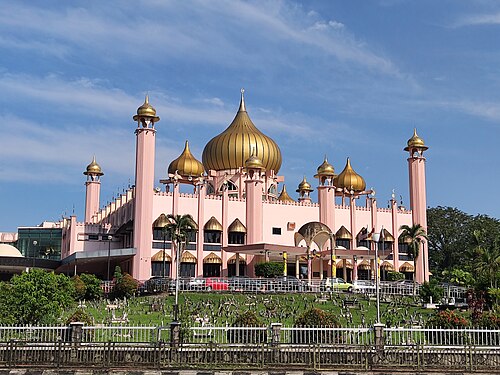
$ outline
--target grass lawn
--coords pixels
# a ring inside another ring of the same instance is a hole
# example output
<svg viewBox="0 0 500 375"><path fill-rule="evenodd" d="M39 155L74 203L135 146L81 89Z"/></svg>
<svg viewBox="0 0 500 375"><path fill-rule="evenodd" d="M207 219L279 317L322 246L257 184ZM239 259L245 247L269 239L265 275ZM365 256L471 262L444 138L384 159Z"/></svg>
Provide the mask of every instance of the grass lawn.
<svg viewBox="0 0 500 375"><path fill-rule="evenodd" d="M374 299L363 295L351 294L258 294L180 293L179 298L181 321L187 325L195 325L202 319L215 326L231 325L238 313L250 310L255 312L265 324L279 322L286 326L292 326L296 318L305 310L314 306L334 313L338 318L342 326L372 325L376 319L376 303ZM94 318L94 324L120 324L120 318L125 316L129 325L168 325L172 319L174 296L166 294L137 297L128 300L111 302L106 300L85 303L84 310ZM418 302L411 297L395 297L390 300L381 300L381 321L389 326L407 326L413 324L422 324L432 312L416 306ZM66 312L69 315L76 309ZM114 304L112 308L107 307Z"/></svg>

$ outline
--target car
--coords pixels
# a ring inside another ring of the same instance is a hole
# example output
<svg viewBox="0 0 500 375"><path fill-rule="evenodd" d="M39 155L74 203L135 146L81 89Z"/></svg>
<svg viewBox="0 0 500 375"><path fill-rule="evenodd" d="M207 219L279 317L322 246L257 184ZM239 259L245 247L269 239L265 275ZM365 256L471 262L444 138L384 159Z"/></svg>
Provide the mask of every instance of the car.
<svg viewBox="0 0 500 375"><path fill-rule="evenodd" d="M276 291L280 292L299 291L304 291L304 285L301 280L294 276L278 276L273 279L269 286L270 289Z"/></svg>
<svg viewBox="0 0 500 375"><path fill-rule="evenodd" d="M229 290L229 283L226 279L211 277L205 279L205 290L210 291L214 290L215 291Z"/></svg>
<svg viewBox="0 0 500 375"><path fill-rule="evenodd" d="M186 289L189 290L204 290L206 287L205 279L200 277L196 277L198 278L191 278L186 284Z"/></svg>
<svg viewBox="0 0 500 375"><path fill-rule="evenodd" d="M353 286L351 283L347 283L344 279L340 278L334 278L328 277L324 279L323 279L320 284L320 290L325 291L345 291L352 292L353 290Z"/></svg>
<svg viewBox="0 0 500 375"><path fill-rule="evenodd" d="M368 293L366 294L374 293L376 292L376 288L374 282L370 280L354 280L352 284L352 291L355 293Z"/></svg>
<svg viewBox="0 0 500 375"><path fill-rule="evenodd" d="M153 276L148 280L143 283L139 288L140 294L148 294L166 292L172 292L175 288L175 280L169 277Z"/></svg>

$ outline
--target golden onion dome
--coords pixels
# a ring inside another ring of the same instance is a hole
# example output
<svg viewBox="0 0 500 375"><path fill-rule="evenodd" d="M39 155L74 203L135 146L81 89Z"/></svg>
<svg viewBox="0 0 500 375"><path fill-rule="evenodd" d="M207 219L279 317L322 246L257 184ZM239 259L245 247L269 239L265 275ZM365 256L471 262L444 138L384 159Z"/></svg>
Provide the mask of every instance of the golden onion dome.
<svg viewBox="0 0 500 375"><path fill-rule="evenodd" d="M297 192L306 191L313 191L310 184L306 181L306 177L304 176L302 181L301 182L298 186Z"/></svg>
<svg viewBox="0 0 500 375"><path fill-rule="evenodd" d="M352 239L352 235L348 229L344 226L340 226L342 227L337 231L335 235L336 239L350 240Z"/></svg>
<svg viewBox="0 0 500 375"><path fill-rule="evenodd" d="M95 175L100 176L104 175L99 165L96 161L95 156L94 156L92 161L87 167L85 172L82 173L85 175Z"/></svg>
<svg viewBox="0 0 500 375"><path fill-rule="evenodd" d="M207 231L207 230L212 231L218 231L222 232L223 230L223 228L219 221L213 216L207 222L204 226L204 230Z"/></svg>
<svg viewBox="0 0 500 375"><path fill-rule="evenodd" d="M153 223L153 228L163 228L170 224L171 223L168 219L166 215L163 212Z"/></svg>
<svg viewBox="0 0 500 375"><path fill-rule="evenodd" d="M229 226L228 229L228 233L232 232L245 233L246 233L246 228L237 217Z"/></svg>
<svg viewBox="0 0 500 375"><path fill-rule="evenodd" d="M186 139L184 151L178 158L171 162L168 168L168 174L174 174L177 172L180 176L187 177L197 177L202 175L204 171L204 168L201 162L200 162L194 157L190 151L188 142Z"/></svg>
<svg viewBox="0 0 500 375"><path fill-rule="evenodd" d="M240 107L234 119L227 129L209 141L203 150L202 161L206 170L214 170L218 171L222 170L237 169L245 166L245 163L253 153L261 160L264 169L269 170L273 170L276 174L281 167L282 159L281 153L279 148L275 141L261 132L253 123L247 113L243 94L244 90L242 90L241 95Z"/></svg>
<svg viewBox="0 0 500 375"><path fill-rule="evenodd" d="M150 119L154 122L160 121L158 116L156 116L156 111L154 107L149 103L149 96L147 95L146 94L145 101L137 110L137 114L133 116L133 120L137 121L142 118L146 118Z"/></svg>
<svg viewBox="0 0 500 375"><path fill-rule="evenodd" d="M414 148L420 149L424 151L428 149L428 148L425 144L423 139L419 137L417 133L416 128L414 128L414 133L412 137L407 141L407 147L405 147L404 151L409 151Z"/></svg>
<svg viewBox="0 0 500 375"><path fill-rule="evenodd" d="M335 174L334 167L330 164L325 155L325 158L323 162L317 169L317 174L313 177L317 178L321 176L334 176Z"/></svg>
<svg viewBox="0 0 500 375"><path fill-rule="evenodd" d="M283 185L283 188L278 198L278 201L289 202L296 202L295 200L291 198L287 192L286 187L287 186Z"/></svg>
<svg viewBox="0 0 500 375"><path fill-rule="evenodd" d="M255 155L251 155L245 162L245 168L248 169L264 169L264 167L261 160Z"/></svg>
<svg viewBox="0 0 500 375"><path fill-rule="evenodd" d="M351 168L350 160L348 157L346 165L344 169L334 180L334 186L341 188L345 188L349 190L352 190L357 192L365 190L366 186L365 180Z"/></svg>

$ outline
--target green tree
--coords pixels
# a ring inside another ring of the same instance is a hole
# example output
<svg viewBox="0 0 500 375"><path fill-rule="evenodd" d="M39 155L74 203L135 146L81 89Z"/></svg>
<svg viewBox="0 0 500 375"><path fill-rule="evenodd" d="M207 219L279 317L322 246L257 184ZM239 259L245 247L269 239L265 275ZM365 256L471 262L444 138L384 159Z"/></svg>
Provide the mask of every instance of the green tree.
<svg viewBox="0 0 500 375"><path fill-rule="evenodd" d="M419 224L415 224L411 226L405 225L401 226L400 229L402 231L401 235L404 239L408 241L408 254L412 260L414 260L415 266L414 264L415 269L414 273L416 274L417 266L417 259L419 255L419 252L423 239L428 239L425 229Z"/></svg>
<svg viewBox="0 0 500 375"><path fill-rule="evenodd" d="M430 267L434 275L441 275L442 271L456 267L463 267L464 264L468 264L468 255L463 253L465 249L471 249L472 235L471 227L473 220L472 216L465 213L456 208L439 206L427 210L428 227L427 231L428 239L429 259Z"/></svg>
<svg viewBox="0 0 500 375"><path fill-rule="evenodd" d="M112 297L120 299L123 298L129 298L134 297L136 293L139 285L139 282L130 275L128 273L124 273L119 279L115 281L112 293Z"/></svg>
<svg viewBox="0 0 500 375"><path fill-rule="evenodd" d="M84 296L85 300L95 300L101 298L103 295L103 291L101 287L101 281L96 275L83 273L80 276L81 281L85 284L85 294Z"/></svg>
<svg viewBox="0 0 500 375"><path fill-rule="evenodd" d="M274 277L278 276L283 275L283 263L279 262L266 262L264 263L259 263L255 265L255 275L259 277L271 278Z"/></svg>
<svg viewBox="0 0 500 375"><path fill-rule="evenodd" d="M62 274L57 275L52 272L48 272L38 269L31 269L30 271L14 276L9 283L1 283L0 288L0 322L4 324L8 323L13 324L42 324L55 323L65 309L74 303L74 297L75 290L70 278Z"/></svg>
<svg viewBox="0 0 500 375"><path fill-rule="evenodd" d="M498 284L497 280L500 269L500 245L498 240L493 242L485 241L483 237L483 232L476 229L473 233L476 245L475 250L476 256L476 260L474 264L474 268L477 274L488 282L491 288L497 288Z"/></svg>

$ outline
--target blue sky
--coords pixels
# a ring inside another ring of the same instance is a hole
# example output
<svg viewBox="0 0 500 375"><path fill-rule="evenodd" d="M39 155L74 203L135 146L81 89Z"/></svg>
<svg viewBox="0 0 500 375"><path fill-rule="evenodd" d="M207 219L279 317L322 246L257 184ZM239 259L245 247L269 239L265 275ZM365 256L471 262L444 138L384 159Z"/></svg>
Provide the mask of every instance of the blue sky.
<svg viewBox="0 0 500 375"><path fill-rule="evenodd" d="M408 173L404 147L415 126L428 145L427 160L428 206L453 206L472 214L481 213L500 218L499 200L485 190L500 185L500 153L496 150L500 137L500 2L484 0L269 1L71 1L3 1L0 7L0 115L2 134L0 138L0 231L15 231L18 226L31 226L75 212L81 220L85 197L83 170L95 155L103 170L101 201L104 205L134 180L135 128L132 117L147 91L161 119L157 126L156 181L165 176L168 165L181 152L186 138L199 160L205 144L229 125L238 107L240 87L244 87L248 112L256 126L279 143L284 159L281 171L289 192L293 192L304 174L311 181L325 154L339 173L350 156L353 168L376 190L380 207L386 205L393 189L408 207Z"/></svg>

